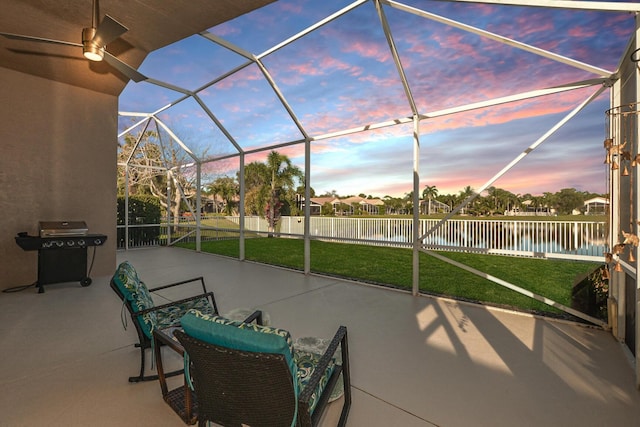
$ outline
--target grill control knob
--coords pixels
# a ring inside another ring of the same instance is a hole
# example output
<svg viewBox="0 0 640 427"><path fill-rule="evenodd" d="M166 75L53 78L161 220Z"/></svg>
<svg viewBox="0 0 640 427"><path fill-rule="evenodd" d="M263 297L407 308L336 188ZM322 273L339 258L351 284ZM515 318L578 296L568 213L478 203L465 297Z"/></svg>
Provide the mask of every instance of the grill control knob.
<svg viewBox="0 0 640 427"><path fill-rule="evenodd" d="M81 240L78 240L77 244L80 246L85 246L86 244L86 243L83 239L79 239Z"/></svg>
<svg viewBox="0 0 640 427"><path fill-rule="evenodd" d="M75 242L72 240L68 240L67 243L68 246L74 246Z"/></svg>
<svg viewBox="0 0 640 427"><path fill-rule="evenodd" d="M98 238L97 237L94 241L94 243L97 247L98 246L102 244L102 240Z"/></svg>
<svg viewBox="0 0 640 427"><path fill-rule="evenodd" d="M55 241L55 244L59 247L65 246L64 245L64 241Z"/></svg>

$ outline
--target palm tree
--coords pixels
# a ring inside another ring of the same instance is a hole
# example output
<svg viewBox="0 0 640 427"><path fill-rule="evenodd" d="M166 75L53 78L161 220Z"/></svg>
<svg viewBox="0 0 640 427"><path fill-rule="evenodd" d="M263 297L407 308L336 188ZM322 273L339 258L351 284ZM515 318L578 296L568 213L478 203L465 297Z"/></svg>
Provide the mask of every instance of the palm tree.
<svg viewBox="0 0 640 427"><path fill-rule="evenodd" d="M517 203L517 197L512 193L504 189L498 188L491 186L488 190L489 195L492 199L493 203L494 211L499 212L505 212L512 211Z"/></svg>
<svg viewBox="0 0 640 427"><path fill-rule="evenodd" d="M224 202L224 210L227 215L232 215L234 210L235 202L235 198L239 192L239 187L237 182L234 178L226 176L218 178L208 186L209 190L214 197L214 204L216 207L216 214L218 211L218 205L215 199L218 194Z"/></svg>
<svg viewBox="0 0 640 427"><path fill-rule="evenodd" d="M465 201L475 194L474 190L471 186L467 186L462 190L461 190L459 194L460 198L459 204L463 203ZM461 211L463 213L468 208L470 212L472 209L472 202L470 202L467 206L467 207L463 207Z"/></svg>
<svg viewBox="0 0 640 427"><path fill-rule="evenodd" d="M422 194L422 198L428 200L427 215L431 215L431 205L432 199L435 199L438 195L438 191L436 187L437 186L431 186L427 185L423 190Z"/></svg>
<svg viewBox="0 0 640 427"><path fill-rule="evenodd" d="M267 220L269 228L269 236L272 236L276 225L280 217L283 204L281 200L281 196L282 192L295 187L295 179L302 180L303 175L300 169L292 164L291 160L285 155L280 154L275 151L271 151L268 156L266 162L266 170L268 177L269 193L265 210L265 216Z"/></svg>
<svg viewBox="0 0 640 427"><path fill-rule="evenodd" d="M257 162L251 162L245 166L244 173L245 191L244 210L246 215L263 215L266 203L268 190L267 186L269 174L267 170L267 166L263 163ZM238 175L238 181L241 179Z"/></svg>
<svg viewBox="0 0 640 427"><path fill-rule="evenodd" d="M405 193L405 196L403 200L403 210L410 214L413 212L413 191L409 191L411 192Z"/></svg>
<svg viewBox="0 0 640 427"><path fill-rule="evenodd" d="M436 199L437 200L441 203L442 203L448 206L450 211L451 210L452 210L456 204L457 200L458 197L454 194L447 194L443 195L438 195Z"/></svg>

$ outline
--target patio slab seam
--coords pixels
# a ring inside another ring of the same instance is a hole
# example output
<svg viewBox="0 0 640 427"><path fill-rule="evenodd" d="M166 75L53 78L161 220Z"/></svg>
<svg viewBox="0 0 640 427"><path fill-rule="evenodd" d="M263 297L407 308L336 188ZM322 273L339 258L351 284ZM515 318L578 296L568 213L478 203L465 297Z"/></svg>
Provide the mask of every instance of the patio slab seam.
<svg viewBox="0 0 640 427"><path fill-rule="evenodd" d="M357 386L352 383L351 388L359 391L379 401L380 402L390 406L408 415L417 419L425 422L434 427L439 427L439 425L418 415L407 410L389 401L384 399L361 388Z"/></svg>

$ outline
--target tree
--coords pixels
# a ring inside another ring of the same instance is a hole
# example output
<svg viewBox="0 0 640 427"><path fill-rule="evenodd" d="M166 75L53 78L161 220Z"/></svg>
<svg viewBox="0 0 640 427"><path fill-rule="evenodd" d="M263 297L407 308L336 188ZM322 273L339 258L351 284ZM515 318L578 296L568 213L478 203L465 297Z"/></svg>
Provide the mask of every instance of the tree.
<svg viewBox="0 0 640 427"><path fill-rule="evenodd" d="M542 198L543 207L544 206L550 208L555 208L556 206L556 198L554 194L550 192L544 192Z"/></svg>
<svg viewBox="0 0 640 427"><path fill-rule="evenodd" d="M480 197L475 200L474 207L474 215L486 215L488 216L493 215L494 211L493 201L491 197Z"/></svg>
<svg viewBox="0 0 640 427"><path fill-rule="evenodd" d="M459 200L458 204L460 204L464 201L465 201L473 195L475 194L475 192L471 186L467 186L462 190L460 191L459 196ZM462 210L462 214L466 209L473 213L473 201L470 201Z"/></svg>
<svg viewBox="0 0 640 427"><path fill-rule="evenodd" d="M273 236L275 228L282 213L288 214L295 205L296 185L298 181L303 181L303 175L300 169L294 165L288 157L272 150L267 157L265 163L253 162L245 166L245 213L260 215L267 219L269 236Z"/></svg>
<svg viewBox="0 0 640 427"><path fill-rule="evenodd" d="M295 189L296 193L302 196L304 196L305 192L305 187L304 185L300 185ZM316 197L315 191L313 187L310 187L310 197ZM304 179L302 181L304 184Z"/></svg>
<svg viewBox="0 0 640 427"><path fill-rule="evenodd" d="M448 206L452 210L457 203L458 201L458 196L454 194L448 194L444 195L438 195L436 199L437 200L442 203L443 203Z"/></svg>
<svg viewBox="0 0 640 427"><path fill-rule="evenodd" d="M519 207L521 203L520 198L516 195L506 190L492 186L487 189L488 196L491 200L491 204L493 212L504 213L514 210Z"/></svg>
<svg viewBox="0 0 640 427"><path fill-rule="evenodd" d="M150 194L157 198L161 206L169 212L176 219L179 215L183 200L188 200L195 195L195 176L187 172L183 166L192 160L172 138L163 140L156 131L148 131L137 135L127 134L118 154L118 163L129 163L129 179L126 183L123 170L118 178L118 194L124 194L127 185L130 195ZM171 200L167 204L167 187L171 193ZM171 178L168 179L167 169Z"/></svg>
<svg viewBox="0 0 640 427"><path fill-rule="evenodd" d="M403 200L403 205L402 207L403 213L407 213L411 214L413 211L413 191L412 191L405 193Z"/></svg>
<svg viewBox="0 0 640 427"><path fill-rule="evenodd" d="M385 196L383 200L386 210L386 214L396 214L401 213L402 209L403 209L404 203L403 199L389 196Z"/></svg>
<svg viewBox="0 0 640 427"><path fill-rule="evenodd" d="M128 177L124 168L119 169L117 181L117 189L118 195L123 195L127 192L129 195L144 194L151 194L149 187L149 181L157 177L161 180L165 178L163 171L164 167L159 149L151 140L157 139L157 132L148 131L141 135L128 134L124 136L124 143L119 143L119 148L117 160L119 164L129 164ZM137 143L140 137L140 144Z"/></svg>
<svg viewBox="0 0 640 427"><path fill-rule="evenodd" d="M335 214L333 206L330 202L326 202L322 205L321 210L321 214L324 216L335 216Z"/></svg>
<svg viewBox="0 0 640 427"><path fill-rule="evenodd" d="M428 201L427 206L427 215L431 215L431 205L432 200L436 198L438 195L438 191L436 187L437 186L431 186L427 185L423 190L422 194L422 198L427 200Z"/></svg>
<svg viewBox="0 0 640 427"><path fill-rule="evenodd" d="M286 155L282 155L275 151L271 151L268 156L266 162L268 171L270 178L270 191L265 213L269 226L269 230L272 234L281 215L284 204L281 200L283 193L289 192L289 198L295 194L295 180L303 180L303 175L300 169L294 165ZM290 210L291 202L289 199L288 209Z"/></svg>
<svg viewBox="0 0 640 427"><path fill-rule="evenodd" d="M245 166L245 204L244 208L247 215L258 215L263 216L265 206L267 197L267 192L268 172L267 167L264 163L256 162L251 162Z"/></svg>
<svg viewBox="0 0 640 427"><path fill-rule="evenodd" d="M561 190L557 193L554 196L556 203L556 208L560 214L571 214L574 210L582 207L584 202L584 194L579 192L573 188L566 188Z"/></svg>
<svg viewBox="0 0 640 427"><path fill-rule="evenodd" d="M218 178L212 183L207 186L209 191L216 199L216 196L220 196L224 203L224 211L226 215L232 215L234 212L236 204L235 200L239 193L239 186L235 178L224 176ZM217 202L214 201L216 206L216 213L217 211Z"/></svg>
<svg viewBox="0 0 640 427"><path fill-rule="evenodd" d="M336 212L341 215L343 215L343 216L351 211L351 205L348 204L343 202L340 202L336 207Z"/></svg>
<svg viewBox="0 0 640 427"><path fill-rule="evenodd" d="M360 204L357 202L352 202L350 206L351 207L351 211L353 214L354 215L361 215L363 214L362 211Z"/></svg>

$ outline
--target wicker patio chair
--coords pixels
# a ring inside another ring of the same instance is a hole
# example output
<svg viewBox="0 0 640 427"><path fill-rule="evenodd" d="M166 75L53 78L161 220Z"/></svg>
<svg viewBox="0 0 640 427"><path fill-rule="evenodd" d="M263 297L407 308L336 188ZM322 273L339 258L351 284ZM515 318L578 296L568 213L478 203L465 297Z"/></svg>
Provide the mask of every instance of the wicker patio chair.
<svg viewBox="0 0 640 427"><path fill-rule="evenodd" d="M216 314L218 311L213 292L207 292L203 277L199 277L149 289L139 278L135 269L129 262L125 261L118 266L110 282L111 287L123 302L135 326L139 342L135 344L140 350L140 375L128 377L130 382L136 382L154 380L158 379L158 375L151 375L145 376L145 350L152 349L152 332L154 328L162 329L179 325L180 318L190 309L197 309L208 314ZM151 292L183 285L194 282L200 282L202 289L202 293L186 298L156 306L151 297ZM165 374L167 376L181 375L182 369ZM126 317L123 317L123 323L126 329Z"/></svg>
<svg viewBox="0 0 640 427"><path fill-rule="evenodd" d="M341 377L344 382L343 406L338 426L345 426L351 402L349 364L346 327L340 326L323 355L300 352L293 349L290 334L285 330L230 321L217 316L205 316L193 311L181 320L183 331L177 330L175 335L183 346L190 362L190 374L198 403L198 426L204 426L209 421L225 426L249 425L253 427L316 426L325 411L332 391ZM342 355L340 360L335 360L334 355L340 346Z"/></svg>

